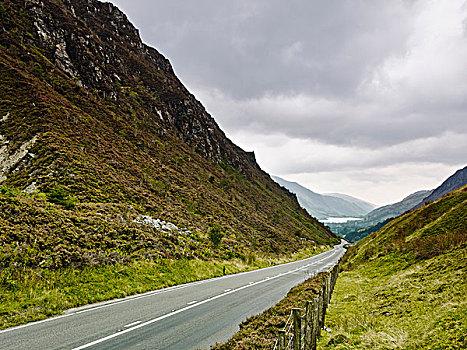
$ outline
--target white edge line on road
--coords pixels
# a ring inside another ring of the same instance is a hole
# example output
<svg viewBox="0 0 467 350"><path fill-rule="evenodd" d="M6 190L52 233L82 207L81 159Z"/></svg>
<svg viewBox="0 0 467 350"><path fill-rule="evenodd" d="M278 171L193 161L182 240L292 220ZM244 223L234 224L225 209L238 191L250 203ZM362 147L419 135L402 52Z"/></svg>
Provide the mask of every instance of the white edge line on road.
<svg viewBox="0 0 467 350"><path fill-rule="evenodd" d="M117 299L104 302L100 305L83 309L78 311L67 313L57 316L9 328L0 331L0 334L24 328L43 323L53 321L75 315L88 312L93 311L111 306L136 300L147 297L193 286L206 283L217 280L239 276L281 267L306 261L310 259L314 259L323 255L331 253L332 256L337 251L335 248L319 254L305 259L268 267L265 268L242 272L235 274L211 278L206 280L196 281L188 283L164 288L140 294L129 296L122 299ZM269 278L275 278L280 275L277 275ZM321 261L321 259L311 264L316 263Z"/></svg>
<svg viewBox="0 0 467 350"><path fill-rule="evenodd" d="M304 269L310 266L317 262L314 262L291 271L285 272L281 274L249 284L243 286L223 293L195 303L180 309L139 324L131 328L126 329L120 332L111 334L111 335L98 339L94 341L72 349L73 350L82 350L122 335L129 332L133 331L161 320L180 313L198 306L225 296L239 291L277 278L291 273L297 271ZM318 262L326 259L326 257L317 261Z"/></svg>
<svg viewBox="0 0 467 350"><path fill-rule="evenodd" d="M123 328L129 328L138 324L142 322L143 321L138 320L138 321L133 322L124 326Z"/></svg>

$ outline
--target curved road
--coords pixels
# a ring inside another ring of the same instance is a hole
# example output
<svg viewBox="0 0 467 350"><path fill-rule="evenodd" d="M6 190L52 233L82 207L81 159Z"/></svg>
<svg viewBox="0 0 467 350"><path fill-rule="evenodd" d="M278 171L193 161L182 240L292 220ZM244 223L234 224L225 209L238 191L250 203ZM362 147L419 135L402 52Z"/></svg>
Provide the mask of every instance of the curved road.
<svg viewBox="0 0 467 350"><path fill-rule="evenodd" d="M345 252L342 243L331 250L304 260L275 266L263 269L171 287L121 299L70 310L60 316L0 331L0 349L71 349L75 350L88 349L153 349L176 350L208 348L218 342L227 341L238 329L238 324L250 316L264 311L282 299L290 289L312 275L329 269Z"/></svg>

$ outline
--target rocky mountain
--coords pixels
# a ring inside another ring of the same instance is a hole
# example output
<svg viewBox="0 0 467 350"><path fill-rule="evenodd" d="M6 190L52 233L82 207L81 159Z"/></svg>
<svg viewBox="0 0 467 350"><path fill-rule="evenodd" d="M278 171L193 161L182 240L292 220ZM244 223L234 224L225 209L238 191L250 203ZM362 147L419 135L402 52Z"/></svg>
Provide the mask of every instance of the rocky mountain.
<svg viewBox="0 0 467 350"><path fill-rule="evenodd" d="M257 164L253 153L245 152L230 141L202 105L182 84L175 75L170 62L157 51L141 42L138 31L115 5L94 0L7 0L0 3L0 236L3 249L0 253L0 266L23 266L49 268L123 263L140 259L176 258L227 259L244 256L249 251L278 255L334 241L334 235L299 206L295 196L275 183Z"/></svg>
<svg viewBox="0 0 467 350"><path fill-rule="evenodd" d="M319 194L308 189L295 182L291 182L276 176L272 178L283 187L296 194L299 202L311 215L319 219L325 219L331 217L361 217L375 207L374 205L347 195L339 194L329 194L327 195Z"/></svg>
<svg viewBox="0 0 467 350"><path fill-rule="evenodd" d="M431 192L427 197L423 198L423 200L414 207L417 208L425 204L436 200L456 189L466 185L467 183L467 166L457 171L447 179L438 187Z"/></svg>

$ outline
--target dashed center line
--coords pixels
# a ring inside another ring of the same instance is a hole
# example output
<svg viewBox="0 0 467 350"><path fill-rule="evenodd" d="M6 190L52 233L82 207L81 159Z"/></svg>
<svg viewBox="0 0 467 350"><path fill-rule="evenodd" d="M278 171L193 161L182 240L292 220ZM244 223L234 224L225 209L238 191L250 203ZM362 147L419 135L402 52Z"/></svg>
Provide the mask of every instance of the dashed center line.
<svg viewBox="0 0 467 350"><path fill-rule="evenodd" d="M194 301L188 302L187 305L191 305L197 303L197 302L195 299Z"/></svg>

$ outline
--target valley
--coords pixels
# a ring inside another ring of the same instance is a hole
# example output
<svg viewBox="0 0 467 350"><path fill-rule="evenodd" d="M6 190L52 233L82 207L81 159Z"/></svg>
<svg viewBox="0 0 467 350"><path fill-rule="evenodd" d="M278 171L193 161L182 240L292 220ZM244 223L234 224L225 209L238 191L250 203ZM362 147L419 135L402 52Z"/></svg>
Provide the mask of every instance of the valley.
<svg viewBox="0 0 467 350"><path fill-rule="evenodd" d="M445 23L467 23L451 3L427 16L420 11L439 2L421 2L411 7L405 3L368 6L298 1L291 6L282 2L133 2L127 14L112 1L85 0L5 0L0 2L0 349L217 349L221 350L270 349L279 343L279 330L289 326L288 340L293 340L290 319L292 307L311 323L310 298L320 312L318 349L467 349L467 170L464 151L466 144L463 84L441 82L445 74L454 81L464 71L464 56L444 65L418 62L436 52L455 58L455 37L456 25L443 37ZM437 47L416 51L439 41L450 43L449 48ZM156 49L143 41L142 37L162 42ZM337 269L329 271L338 262L341 270L332 295ZM457 14L438 24L442 12ZM391 29L395 16L401 20L396 29ZM327 315L324 299L332 296ZM403 75L413 70L414 80ZM401 64L413 56L419 60ZM440 93L435 87L450 86Z"/></svg>
<svg viewBox="0 0 467 350"><path fill-rule="evenodd" d="M168 60L155 49L143 44L138 31L115 5L96 1L8 1L0 3L0 243L0 309L1 329L59 314L65 309L220 275L223 266L231 273L264 267L321 252L339 241L338 237L300 207L294 195L278 186L257 164L253 153L246 152L231 142L200 103L181 83Z"/></svg>

